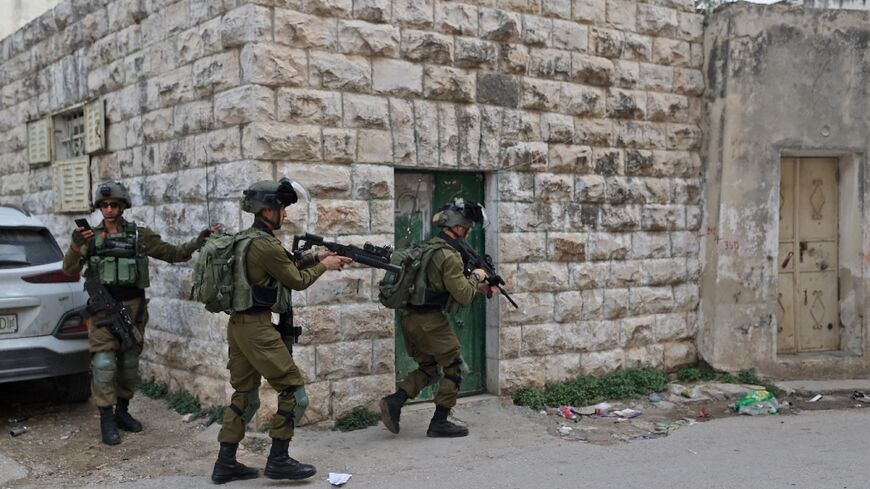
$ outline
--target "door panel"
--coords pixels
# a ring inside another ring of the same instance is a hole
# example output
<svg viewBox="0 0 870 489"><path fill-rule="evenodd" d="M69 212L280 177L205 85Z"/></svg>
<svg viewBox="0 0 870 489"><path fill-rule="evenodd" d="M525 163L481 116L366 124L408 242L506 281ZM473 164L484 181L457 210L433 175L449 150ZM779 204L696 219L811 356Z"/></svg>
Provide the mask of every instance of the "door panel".
<svg viewBox="0 0 870 489"><path fill-rule="evenodd" d="M439 233L440 229L431 224L431 217L443 204L458 195L470 201L483 201L483 175L474 173L442 172L396 172L396 193L397 197L395 214L396 234L395 248L400 249ZM464 394L480 392L484 389L485 369L484 333L485 329L484 298L477 298L474 303L461 314L448 318L461 344L463 357L469 370L464 373L460 393ZM401 381L407 374L417 368L417 364L407 354L401 329L397 316L396 323L396 371L397 381ZM469 237L469 242L479 253L483 253L484 236L482 230L474 230ZM435 387L428 387L415 399L419 401L432 399Z"/></svg>
<svg viewBox="0 0 870 489"><path fill-rule="evenodd" d="M838 281L838 244L839 233L837 160L828 158L782 159L782 179L780 201L779 286L777 298L777 317L779 321L777 351L783 353L838 350L840 341Z"/></svg>

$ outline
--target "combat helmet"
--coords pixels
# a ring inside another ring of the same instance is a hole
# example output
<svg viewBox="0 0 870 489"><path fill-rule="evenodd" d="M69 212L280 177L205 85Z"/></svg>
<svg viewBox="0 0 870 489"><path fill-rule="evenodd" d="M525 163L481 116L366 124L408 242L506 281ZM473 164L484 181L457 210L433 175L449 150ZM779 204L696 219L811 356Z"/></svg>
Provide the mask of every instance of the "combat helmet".
<svg viewBox="0 0 870 489"><path fill-rule="evenodd" d="M132 207L131 201L128 189L120 181L106 181L97 186L94 196L94 207L97 207L103 200L112 199L116 199L124 202L126 208Z"/></svg>
<svg viewBox="0 0 870 489"><path fill-rule="evenodd" d="M485 209L481 204L474 202L466 202L461 198L456 198L452 201L444 205L441 210L434 215L432 221L436 226L450 228L457 225L462 226L470 230L474 227L475 223L486 223L486 218Z"/></svg>
<svg viewBox="0 0 870 489"><path fill-rule="evenodd" d="M243 211L255 214L266 208L275 209L286 207L297 202L300 197L309 200L308 194L304 188L297 182L289 180L285 177L278 181L273 181L267 180L256 182L243 192L243 197L241 203L241 207Z"/></svg>

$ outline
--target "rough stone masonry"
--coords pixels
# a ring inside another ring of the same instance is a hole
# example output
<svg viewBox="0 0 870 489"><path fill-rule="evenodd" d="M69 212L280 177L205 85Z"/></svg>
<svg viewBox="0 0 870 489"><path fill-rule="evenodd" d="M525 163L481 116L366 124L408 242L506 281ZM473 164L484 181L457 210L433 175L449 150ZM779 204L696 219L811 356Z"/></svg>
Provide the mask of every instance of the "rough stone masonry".
<svg viewBox="0 0 870 489"><path fill-rule="evenodd" d="M91 182L118 177L133 191L132 218L177 242L192 235L210 219L236 230L251 223L237 206L241 190L254 181L286 174L306 185L314 200L309 206L292 206L285 239L301 229L352 243L393 241L394 168L459 169L486 173L488 204L497 221L488 231L491 250L522 309L491 308L487 342L491 364L487 389L502 394L518 387L638 365L670 367L694 360L699 274L701 95L703 91L703 20L689 0L105 0L67 0L10 37L0 47L0 201L21 204L46 221L65 246L75 215L52 213L51 165L28 165L26 123L100 95L106 102L108 151L91 157ZM296 297L296 319L307 331L293 353L309 385L308 422L325 421L394 389L394 314L374 301L378 274L364 267L326 277ZM144 374L197 393L205 403L226 403L224 317L209 314L189 300L190 265L152 264L151 317L144 359Z"/></svg>

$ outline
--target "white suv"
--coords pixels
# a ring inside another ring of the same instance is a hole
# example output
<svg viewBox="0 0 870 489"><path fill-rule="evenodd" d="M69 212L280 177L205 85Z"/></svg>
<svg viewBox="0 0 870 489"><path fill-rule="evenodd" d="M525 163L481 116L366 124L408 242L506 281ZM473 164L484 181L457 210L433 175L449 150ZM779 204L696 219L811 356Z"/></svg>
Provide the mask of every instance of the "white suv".
<svg viewBox="0 0 870 489"><path fill-rule="evenodd" d="M89 367L90 359L87 337L87 325L84 315L87 296L83 289L83 281L79 276L69 277L62 272L63 253L47 228L38 220L22 209L8 205L0 205L0 383L49 378L55 379L60 399L72 402L85 401L90 395Z"/></svg>

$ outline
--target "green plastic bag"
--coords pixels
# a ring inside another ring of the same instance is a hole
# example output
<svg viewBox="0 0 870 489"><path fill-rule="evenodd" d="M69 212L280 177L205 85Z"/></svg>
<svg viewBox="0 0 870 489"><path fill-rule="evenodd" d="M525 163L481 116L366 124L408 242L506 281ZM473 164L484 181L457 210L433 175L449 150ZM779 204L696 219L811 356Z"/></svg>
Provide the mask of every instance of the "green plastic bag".
<svg viewBox="0 0 870 489"><path fill-rule="evenodd" d="M746 393L739 401L730 406L732 410L741 414L755 415L760 414L777 414L780 408L779 404L774 396L769 392L765 390L757 390Z"/></svg>

